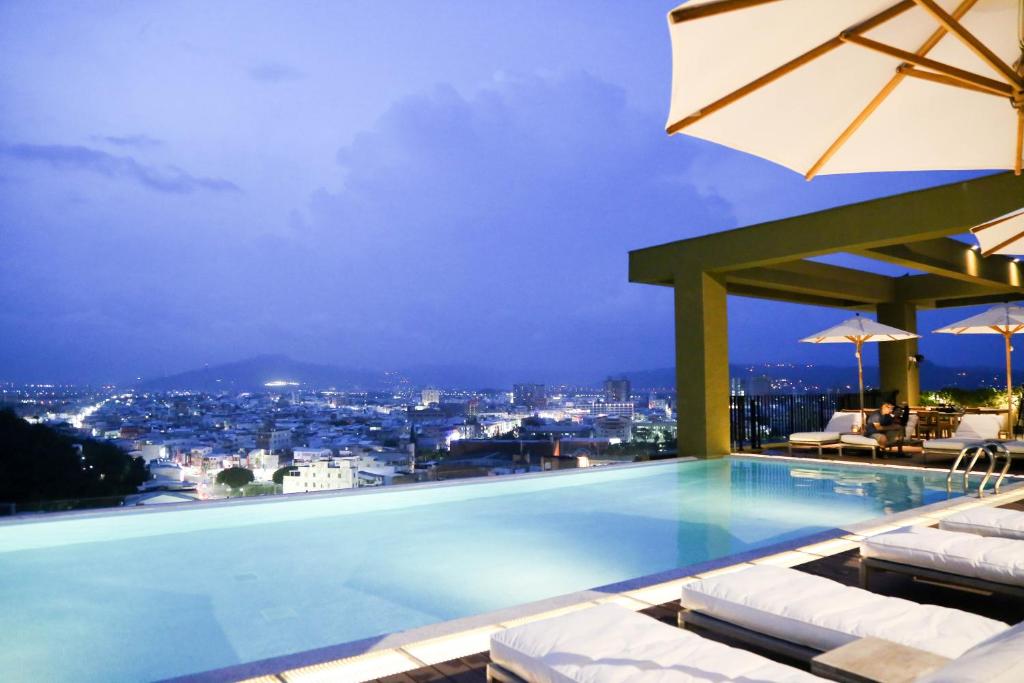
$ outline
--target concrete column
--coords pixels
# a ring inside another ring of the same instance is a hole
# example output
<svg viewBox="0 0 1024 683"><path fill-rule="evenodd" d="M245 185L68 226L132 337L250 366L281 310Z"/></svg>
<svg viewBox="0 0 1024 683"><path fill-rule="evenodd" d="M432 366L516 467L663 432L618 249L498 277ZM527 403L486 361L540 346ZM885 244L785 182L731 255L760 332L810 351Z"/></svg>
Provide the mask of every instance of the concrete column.
<svg viewBox="0 0 1024 683"><path fill-rule="evenodd" d="M909 357L918 353L918 339L904 341L878 343L880 375L880 388L884 391L899 390L897 397L900 402L907 402L914 405L919 403L920 395L918 364L909 362ZM917 332L916 313L916 305L902 302L880 303L876 306L878 322L911 332Z"/></svg>
<svg viewBox="0 0 1024 683"><path fill-rule="evenodd" d="M676 378L678 403L678 430L677 443L680 456L718 456L730 453L729 414L729 374L726 288L723 281L710 274L693 270L677 273L675 279Z"/></svg>

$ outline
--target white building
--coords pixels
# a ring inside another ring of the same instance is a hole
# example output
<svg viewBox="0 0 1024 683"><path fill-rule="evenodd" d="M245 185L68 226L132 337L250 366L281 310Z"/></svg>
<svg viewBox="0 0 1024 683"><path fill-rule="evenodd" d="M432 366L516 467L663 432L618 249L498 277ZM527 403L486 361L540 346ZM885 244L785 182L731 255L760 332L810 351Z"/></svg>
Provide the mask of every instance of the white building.
<svg viewBox="0 0 1024 683"><path fill-rule="evenodd" d="M169 460L169 450L164 444L145 444L141 449L143 459L148 463L155 460Z"/></svg>
<svg viewBox="0 0 1024 683"><path fill-rule="evenodd" d="M632 422L629 417L619 416L602 416L597 418L594 423L595 433L595 437L600 438L606 438L613 442L616 440L621 443L625 443L631 441L632 431Z"/></svg>
<svg viewBox="0 0 1024 683"><path fill-rule="evenodd" d="M421 393L421 404L427 406L440 403L441 393L439 389L423 389Z"/></svg>
<svg viewBox="0 0 1024 683"><path fill-rule="evenodd" d="M355 488L357 484L358 458L334 458L329 460L320 460L299 464L283 478L283 493L287 494L292 493Z"/></svg>
<svg viewBox="0 0 1024 683"><path fill-rule="evenodd" d="M333 454L330 448L295 448L293 451L293 460L295 463L304 462L310 462L325 459L330 459Z"/></svg>

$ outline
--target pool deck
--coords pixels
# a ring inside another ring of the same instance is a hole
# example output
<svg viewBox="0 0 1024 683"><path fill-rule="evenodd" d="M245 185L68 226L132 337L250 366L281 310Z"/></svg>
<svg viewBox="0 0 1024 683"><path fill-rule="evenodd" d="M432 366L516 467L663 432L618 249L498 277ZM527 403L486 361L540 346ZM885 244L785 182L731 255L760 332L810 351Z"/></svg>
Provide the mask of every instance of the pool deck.
<svg viewBox="0 0 1024 683"><path fill-rule="evenodd" d="M999 506L1024 510L1024 482L1010 480L999 494L948 500L844 528L828 538L803 539L789 547L764 550L691 569L691 574L630 582L431 626L365 643L340 646L333 658L322 652L314 663L284 657L277 662L284 665L291 659L292 666L280 666L272 672L257 670L252 665L181 678L197 682L230 680L257 683L319 683L328 681L406 683L446 682L465 683L485 681L490 635L506 628L609 602L626 606L676 626L681 586L690 581L760 563L785 566L834 579L847 585L858 585L858 546L861 539L908 525L928 526L957 511L979 506ZM916 582L909 577L881 573L872 584L872 591L918 601L957 608L1014 623L1024 619L1024 599L984 596ZM871 462L870 458L844 457L841 462L919 468L908 459ZM808 457L801 460L835 462L841 459ZM736 454L775 459L777 455ZM937 468L948 469L949 463L936 463Z"/></svg>

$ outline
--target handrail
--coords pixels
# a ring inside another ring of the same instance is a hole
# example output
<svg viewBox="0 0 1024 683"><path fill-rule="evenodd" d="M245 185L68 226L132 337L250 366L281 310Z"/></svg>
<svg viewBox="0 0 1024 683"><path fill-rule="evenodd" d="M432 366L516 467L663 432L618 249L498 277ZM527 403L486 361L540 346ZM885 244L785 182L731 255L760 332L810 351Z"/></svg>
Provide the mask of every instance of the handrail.
<svg viewBox="0 0 1024 683"><path fill-rule="evenodd" d="M995 462L1000 456L1005 459L1005 463L993 487L993 492L998 493L1002 483L1010 468L1012 463L1012 455L1006 445L997 441L989 441L984 444L984 449L989 453L991 462L989 469L979 486L979 498L983 495L985 486L994 470Z"/></svg>
<svg viewBox="0 0 1024 683"><path fill-rule="evenodd" d="M985 475L982 482L987 481L994 470L995 463L995 459L993 455L988 449L983 446L976 446L974 456L965 470L963 476L963 489L965 493L969 490L969 477L973 470L975 465L981 456L984 455L988 456L989 464ZM982 494L982 488L979 486L979 498Z"/></svg>
<svg viewBox="0 0 1024 683"><path fill-rule="evenodd" d="M952 482L953 476L957 471L965 456L970 452L975 452L975 456L971 461L970 466L966 468L963 481L964 491L966 492L968 484L968 476L970 471L978 459L979 455L976 451L980 449L975 445L968 445L962 449L956 458L947 475L946 482L946 486L947 492L952 492Z"/></svg>

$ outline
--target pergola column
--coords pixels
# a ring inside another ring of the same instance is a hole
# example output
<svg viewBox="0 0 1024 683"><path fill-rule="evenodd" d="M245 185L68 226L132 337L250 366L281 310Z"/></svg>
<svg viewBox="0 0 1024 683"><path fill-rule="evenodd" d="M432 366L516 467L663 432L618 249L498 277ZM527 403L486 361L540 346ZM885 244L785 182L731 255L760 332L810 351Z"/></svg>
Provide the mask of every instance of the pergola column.
<svg viewBox="0 0 1024 683"><path fill-rule="evenodd" d="M678 272L674 278L676 346L676 380L678 405L677 442L679 455L704 457L724 455L730 453L729 412L729 372L726 286L723 278L694 269Z"/></svg>
<svg viewBox="0 0 1024 683"><path fill-rule="evenodd" d="M909 357L918 354L918 341L916 338L904 341L886 341L878 344L880 375L880 388L884 391L898 390L897 400L913 405L919 404L920 392L918 365L909 361ZM917 332L916 305L911 303L897 302L887 302L876 305L877 316L880 323L915 333Z"/></svg>

